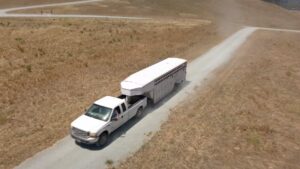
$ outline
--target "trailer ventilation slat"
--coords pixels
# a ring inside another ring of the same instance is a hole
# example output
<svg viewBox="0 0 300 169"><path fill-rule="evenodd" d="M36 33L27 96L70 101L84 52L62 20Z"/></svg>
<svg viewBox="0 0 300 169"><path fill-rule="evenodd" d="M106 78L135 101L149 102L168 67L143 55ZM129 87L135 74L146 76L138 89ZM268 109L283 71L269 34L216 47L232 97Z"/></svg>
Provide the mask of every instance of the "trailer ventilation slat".
<svg viewBox="0 0 300 169"><path fill-rule="evenodd" d="M180 70L185 69L186 69L186 64L182 64L184 65L181 65L175 69L169 72L155 80L155 85L159 84L159 83L173 75L180 71Z"/></svg>

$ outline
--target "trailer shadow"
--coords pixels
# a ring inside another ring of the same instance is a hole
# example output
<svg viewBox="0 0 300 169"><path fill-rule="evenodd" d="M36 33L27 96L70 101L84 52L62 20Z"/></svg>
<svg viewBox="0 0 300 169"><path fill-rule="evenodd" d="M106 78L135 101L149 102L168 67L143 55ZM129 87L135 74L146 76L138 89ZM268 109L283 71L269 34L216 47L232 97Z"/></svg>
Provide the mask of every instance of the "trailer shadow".
<svg viewBox="0 0 300 169"><path fill-rule="evenodd" d="M130 130L133 126L140 122L145 117L152 112L159 108L167 102L180 91L189 85L190 81L185 81L185 82L178 86L176 86L174 90L163 99L157 103L155 104L151 103L147 103L150 105L144 110L143 116L139 118L135 117L130 120L124 124L124 125L113 132L110 136L108 142L105 146L101 147L99 147L95 145L89 145L83 144L76 142L76 144L83 148L88 149L94 151L101 150L108 146L113 142L119 138L122 137L126 137L126 132Z"/></svg>

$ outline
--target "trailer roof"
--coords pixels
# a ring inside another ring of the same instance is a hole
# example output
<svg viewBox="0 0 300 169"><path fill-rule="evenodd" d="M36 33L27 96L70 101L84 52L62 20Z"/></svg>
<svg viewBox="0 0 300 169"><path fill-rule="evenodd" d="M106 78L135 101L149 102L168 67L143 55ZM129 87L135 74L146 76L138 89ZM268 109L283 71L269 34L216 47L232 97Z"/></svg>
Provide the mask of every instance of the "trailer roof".
<svg viewBox="0 0 300 169"><path fill-rule="evenodd" d="M122 88L129 89L134 89L143 87L161 76L167 73L173 69L177 67L186 62L188 62L186 60L178 58L167 58L167 59L141 70L141 71L135 73L130 76L124 80L121 84Z"/></svg>

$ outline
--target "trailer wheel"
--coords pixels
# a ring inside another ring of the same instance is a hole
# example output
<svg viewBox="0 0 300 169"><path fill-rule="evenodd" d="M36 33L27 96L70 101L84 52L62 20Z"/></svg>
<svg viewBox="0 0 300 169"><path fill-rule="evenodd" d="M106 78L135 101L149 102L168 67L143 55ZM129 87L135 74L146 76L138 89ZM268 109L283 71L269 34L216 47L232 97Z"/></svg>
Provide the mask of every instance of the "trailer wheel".
<svg viewBox="0 0 300 169"><path fill-rule="evenodd" d="M143 108L141 106L137 111L136 116L137 118L141 118L143 115Z"/></svg>
<svg viewBox="0 0 300 169"><path fill-rule="evenodd" d="M100 147L105 146L108 140L108 134L109 133L106 132L102 133L99 137L99 138L96 144L96 145Z"/></svg>

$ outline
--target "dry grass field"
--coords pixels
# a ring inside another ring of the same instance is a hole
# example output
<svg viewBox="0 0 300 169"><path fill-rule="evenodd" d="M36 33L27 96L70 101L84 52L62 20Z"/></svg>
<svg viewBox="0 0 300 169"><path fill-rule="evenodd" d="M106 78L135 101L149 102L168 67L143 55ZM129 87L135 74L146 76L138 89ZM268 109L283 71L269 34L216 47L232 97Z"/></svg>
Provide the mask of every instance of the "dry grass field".
<svg viewBox="0 0 300 169"><path fill-rule="evenodd" d="M270 27L289 28L298 29L300 26L299 16L300 18L300 12L294 12L286 10L274 4L269 3L262 0L200 0L153 0L149 1L135 0L104 0L103 2L99 2L77 5L48 8L16 11L22 13L40 13L42 9L46 13L51 11L55 14L95 14L106 15L129 16L142 16L154 18L186 18L207 19L219 24L223 28L229 26L229 23L234 23L244 25Z"/></svg>
<svg viewBox="0 0 300 169"><path fill-rule="evenodd" d="M167 57L177 55L190 59L199 55L213 46L225 37L218 34L215 25L195 20L189 21L118 21L88 19L84 20L76 19L47 19L43 20L35 19L1 19L0 24L0 111L0 154L6 154L0 157L0 168L10 168L54 143L68 133L70 122L83 112L85 108L95 100L105 95L119 95L119 82L133 72Z"/></svg>
<svg viewBox="0 0 300 169"><path fill-rule="evenodd" d="M300 169L300 83L300 61L299 57L300 47L300 34L277 32L258 31L240 48L232 62L216 72L214 80L205 82L204 86L195 90L194 96L183 104L173 109L168 121L163 125L161 130L133 156L121 164L117 169L148 169L159 168L170 169L229 168L237 168L250 169L257 168Z"/></svg>
<svg viewBox="0 0 300 169"><path fill-rule="evenodd" d="M64 13L154 17L153 20L142 21L81 19L0 19L0 155L0 168L12 168L24 160L54 143L68 133L70 122L95 100L105 95L117 95L119 91L119 82L133 72L167 57L176 55L191 60L214 46L230 34L245 25L300 29L300 12L291 12L260 0L201 0L153 0L149 1L139 0L108 0L103 2L80 5L42 9L46 13L52 10L54 14ZM291 168L297 164L297 159L292 159L293 153L299 154L299 145L295 143L299 136L299 115L299 80L299 59L296 54L299 53L299 36L283 33L276 35L260 31L242 49L237 58L244 58L231 65L217 76L220 80L200 91L186 111L184 105L175 109L169 121L157 135L139 152L120 168L139 168L145 163L150 164L144 168L194 168L198 166L206 168L233 168L235 164L241 168L248 168L252 165L263 166L274 164L274 168L285 165ZM9 0L0 0L0 8L4 8L36 4L73 1L74 0ZM41 8L17 12L31 13L40 13ZM212 21L211 25L198 19L207 19ZM184 120L190 121L189 125L182 125ZM186 157L176 155L182 152ZM239 123L245 123L244 127Z"/></svg>

